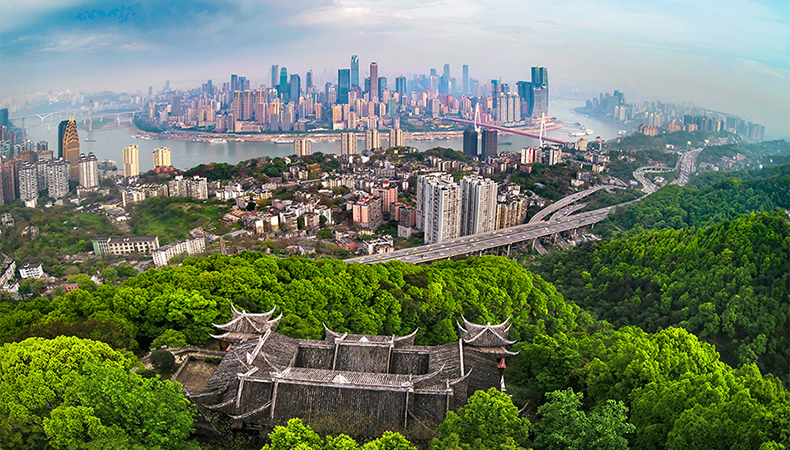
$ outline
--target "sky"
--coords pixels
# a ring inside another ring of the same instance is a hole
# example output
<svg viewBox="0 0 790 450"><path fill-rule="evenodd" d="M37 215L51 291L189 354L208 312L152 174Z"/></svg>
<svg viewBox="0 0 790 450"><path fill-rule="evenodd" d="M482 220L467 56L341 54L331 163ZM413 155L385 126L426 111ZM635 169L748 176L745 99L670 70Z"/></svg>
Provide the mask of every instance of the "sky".
<svg viewBox="0 0 790 450"><path fill-rule="evenodd" d="M567 90L580 87L591 93L620 89L632 99L688 102L765 124L767 137L790 137L790 0L699 0L613 1L579 0L557 1L509 0L256 0L156 1L68 0L0 1L0 99L28 93L73 89L135 92L162 88L166 79L176 88L197 87L208 79L219 85L235 73L250 78L253 86L270 83L270 65L287 66L289 73L313 70L317 77L348 67L351 54L359 54L361 77L372 60L378 63L380 76L424 74L450 63L452 75L460 78L462 64L470 65L470 77L484 81L499 77L508 82L529 79L531 66L547 66L552 87Z"/></svg>

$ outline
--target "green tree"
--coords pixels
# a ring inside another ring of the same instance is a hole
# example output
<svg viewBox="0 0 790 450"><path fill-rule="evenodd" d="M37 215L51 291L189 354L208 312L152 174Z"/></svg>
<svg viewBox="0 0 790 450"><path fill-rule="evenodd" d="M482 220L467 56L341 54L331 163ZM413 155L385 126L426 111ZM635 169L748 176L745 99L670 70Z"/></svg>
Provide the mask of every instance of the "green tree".
<svg viewBox="0 0 790 450"><path fill-rule="evenodd" d="M174 366L175 362L175 358L172 353L164 349L157 349L152 352L150 357L150 361L154 368L162 372L171 370Z"/></svg>
<svg viewBox="0 0 790 450"><path fill-rule="evenodd" d="M130 353L113 350L106 344L74 337L60 337L51 340L31 338L19 343L5 344L0 351L0 442L11 448L47 448L48 444L56 448L83 448L87 446L125 448L140 446L147 448L178 449L195 447L186 440L192 431L193 409L181 392L180 385L156 378L147 380L129 371L137 362Z"/></svg>
<svg viewBox="0 0 790 450"><path fill-rule="evenodd" d="M157 349L163 347L184 347L188 346L185 335L181 332L176 330L168 329L160 335L152 342L151 347L153 349Z"/></svg>
<svg viewBox="0 0 790 450"><path fill-rule="evenodd" d="M538 413L542 416L542 420L533 426L536 445L546 450L588 450L600 449L623 450L628 449L628 442L624 435L631 433L635 430L634 425L627 423L627 409L623 403L610 400L598 411L587 414L581 410L582 393L574 393L573 388L561 391L555 391L547 394L548 402L538 408Z"/></svg>
<svg viewBox="0 0 790 450"><path fill-rule="evenodd" d="M388 431L383 434L383 436L362 446L360 450L418 450L404 437L398 433Z"/></svg>
<svg viewBox="0 0 790 450"><path fill-rule="evenodd" d="M518 410L508 395L492 387L487 391L477 391L457 413L449 411L445 420L438 428L440 439L434 439L431 445L431 450L446 449L459 447L465 450L516 449L523 448L528 445L528 435L529 421L525 418L520 418ZM448 441L449 446L443 442Z"/></svg>
<svg viewBox="0 0 790 450"><path fill-rule="evenodd" d="M269 435L271 443L264 446L262 450L321 450L324 446L323 440L308 426L304 425L300 418L289 419L287 426L277 426Z"/></svg>

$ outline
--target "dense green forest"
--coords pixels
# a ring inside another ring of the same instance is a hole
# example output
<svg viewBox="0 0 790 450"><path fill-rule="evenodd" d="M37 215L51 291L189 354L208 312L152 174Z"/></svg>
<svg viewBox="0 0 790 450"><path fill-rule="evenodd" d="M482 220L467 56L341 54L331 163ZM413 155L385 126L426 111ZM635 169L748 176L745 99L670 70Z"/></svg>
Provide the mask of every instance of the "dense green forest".
<svg viewBox="0 0 790 450"><path fill-rule="evenodd" d="M536 272L556 285L568 300L577 304L598 318L605 320L617 327L635 324L649 333L673 326L683 327L716 346L731 365L757 363L764 370L790 381L788 322L790 315L790 227L784 213L747 215L709 227L650 231L636 235L587 244L542 260Z"/></svg>
<svg viewBox="0 0 790 450"><path fill-rule="evenodd" d="M101 448L105 442L117 442L116 447L149 446L133 425L137 414L120 414L117 401L133 405L169 403L169 435L159 427L155 439L169 436L160 448L178 448L191 430L191 421L180 419L191 412L177 386L156 377L143 379L129 371L134 360L123 349L142 350L170 339L203 346L214 324L229 319L229 301L252 312L276 307L284 313L278 331L293 337L322 338L322 321L335 330L362 333L405 334L419 327L418 344L438 344L457 340L455 322L461 314L478 323L514 318L510 337L520 342L505 374L515 402L479 397L440 426L431 449L529 448L657 448L665 449L790 447L790 403L786 389L771 375L764 377L753 363L734 369L721 361L715 349L684 329L670 327L654 333L628 327L616 330L604 322L598 322L556 291L552 284L505 258L485 257L415 266L399 263L369 266L332 260L281 259L247 252L239 255L187 259L183 266L152 269L117 286L84 284L83 288L50 301L42 299L0 305L0 339L6 343L0 356L0 390L7 413L0 417L0 430L20 448L39 448L46 439L53 448ZM31 386L87 378L64 396L55 388L31 405ZM787 233L776 216L745 219L756 234ZM357 443L336 437L316 440L304 430L298 434L316 442L300 448L358 448ZM412 448L403 438L391 433L361 448ZM751 311L734 310L736 333L743 322L752 320ZM112 361L113 370L97 367L94 361ZM114 348L102 344L61 335L102 340ZM108 399L103 408L88 394ZM99 356L78 356L84 347ZM511 415L523 407L526 418ZM768 247L773 236L756 244ZM773 270L775 263L769 257L764 264ZM32 360L52 362L33 367ZM73 441L52 440L62 434ZM15 356L22 352L44 356ZM740 246L755 245L746 238ZM753 289L767 298L772 294Z"/></svg>
<svg viewBox="0 0 790 450"><path fill-rule="evenodd" d="M672 185L667 186L628 207L617 209L605 220L595 227L597 233L607 237L622 233L637 234L645 230L671 228L678 229L682 228L706 226L729 220L746 213L770 211L776 207L790 208L790 165L753 171L726 172L736 177L720 178L719 172L705 175L694 181L702 189L694 189Z"/></svg>

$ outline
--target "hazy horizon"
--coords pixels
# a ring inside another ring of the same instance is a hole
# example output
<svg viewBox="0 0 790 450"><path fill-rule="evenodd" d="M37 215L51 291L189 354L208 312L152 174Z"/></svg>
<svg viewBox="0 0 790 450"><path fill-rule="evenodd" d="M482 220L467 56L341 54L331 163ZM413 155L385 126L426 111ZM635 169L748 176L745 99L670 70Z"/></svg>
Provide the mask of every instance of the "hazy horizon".
<svg viewBox="0 0 790 450"><path fill-rule="evenodd" d="M340 68L348 67L351 54L359 55L361 77L372 60L378 63L381 76L422 73L449 63L454 77L460 78L462 64L470 65L470 77L483 81L500 77L509 82L528 78L531 65L548 67L551 86L586 88L589 93L619 89L631 95L629 99L689 102L766 125L766 137L787 137L790 130L790 2L738 0L694 3L666 1L648 7L621 1L552 3L507 1L405 1L394 3L360 0L269 2L234 0L183 3L170 1L118 3L113 1L56 0L27 4L3 4L0 21L0 97L5 99L35 92L59 91L72 88L134 92L162 88L166 79L176 88L197 87L208 79L221 86L234 73L248 77L254 86L269 82L270 65L287 66L289 73L304 73L312 68L318 81L326 69L330 80Z"/></svg>

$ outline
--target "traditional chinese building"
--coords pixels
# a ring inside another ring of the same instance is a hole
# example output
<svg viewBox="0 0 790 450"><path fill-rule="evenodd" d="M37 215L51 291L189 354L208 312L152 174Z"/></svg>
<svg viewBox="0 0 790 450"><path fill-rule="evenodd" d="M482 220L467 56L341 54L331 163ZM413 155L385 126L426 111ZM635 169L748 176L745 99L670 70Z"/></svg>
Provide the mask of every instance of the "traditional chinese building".
<svg viewBox="0 0 790 450"><path fill-rule="evenodd" d="M187 392L188 396L208 419L225 416L235 421L235 426L277 424L317 412L325 413L342 412L368 416L376 431L396 427L407 427L416 422L443 422L447 411L460 409L475 391L504 386L501 373L505 357L515 355L506 348L515 342L507 339L509 327L507 322L497 325L477 325L464 320L464 326L459 325L460 339L456 342L435 346L414 346L416 331L406 336L361 335L335 332L325 327L326 337L322 340L293 339L275 332L281 316L271 320L274 310L261 314L252 314L232 308L232 320L225 324L216 326L225 332L214 337L231 345L202 392Z"/></svg>

